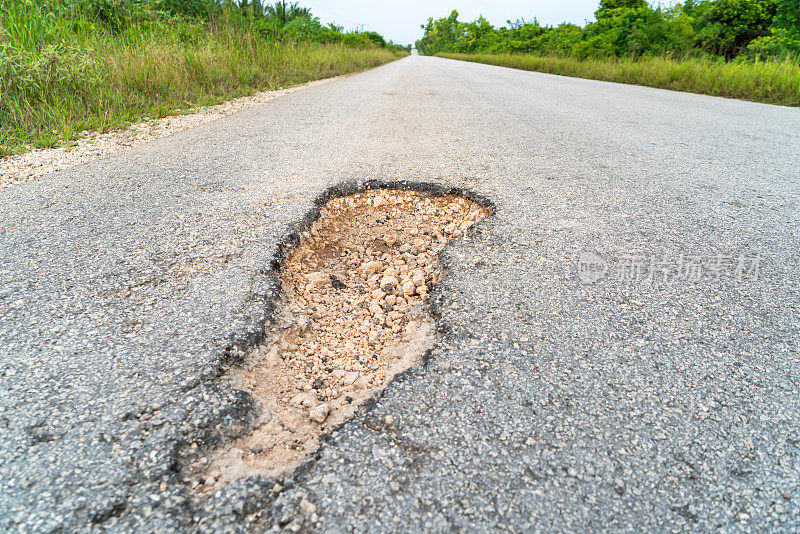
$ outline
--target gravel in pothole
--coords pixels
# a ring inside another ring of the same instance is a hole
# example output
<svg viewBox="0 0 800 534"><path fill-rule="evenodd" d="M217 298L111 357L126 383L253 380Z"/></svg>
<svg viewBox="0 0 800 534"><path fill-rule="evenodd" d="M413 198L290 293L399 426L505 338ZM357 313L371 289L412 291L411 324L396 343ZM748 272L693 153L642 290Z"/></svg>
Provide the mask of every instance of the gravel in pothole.
<svg viewBox="0 0 800 534"><path fill-rule="evenodd" d="M490 211L467 199L454 196L431 196L412 191L374 190L334 199L321 208L321 215L284 262L281 273L284 296L280 306L281 326L271 340L250 355L244 368L228 376L233 386L250 392L265 408L254 432L220 453L193 466L193 487L209 489L249 474L279 475L295 467L320 444L318 436L353 416L361 403L386 385L395 374L419 363L425 351L433 346L435 328L422 305L440 274L437 254L449 239L465 236L470 226L488 216Z"/></svg>

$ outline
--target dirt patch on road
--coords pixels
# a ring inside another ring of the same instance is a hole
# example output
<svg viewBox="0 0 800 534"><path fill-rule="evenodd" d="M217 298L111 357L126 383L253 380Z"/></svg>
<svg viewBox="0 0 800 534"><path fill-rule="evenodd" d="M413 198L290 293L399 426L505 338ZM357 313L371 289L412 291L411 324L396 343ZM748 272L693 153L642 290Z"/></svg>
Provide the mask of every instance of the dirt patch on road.
<svg viewBox="0 0 800 534"><path fill-rule="evenodd" d="M334 199L320 209L320 216L282 263L281 278L284 296L280 312L282 326L269 343L252 352L242 369L228 376L233 386L247 391L262 403L264 410L254 432L215 457L192 466L194 487L202 491L251 474L279 475L299 465L300 461L319 446L319 436L354 416L359 406L385 386L395 374L419 363L425 351L432 347L435 329L423 305L432 287L441 275L437 254L449 239L464 236L470 227L490 214L489 210L460 196L434 196L412 191L378 189Z"/></svg>

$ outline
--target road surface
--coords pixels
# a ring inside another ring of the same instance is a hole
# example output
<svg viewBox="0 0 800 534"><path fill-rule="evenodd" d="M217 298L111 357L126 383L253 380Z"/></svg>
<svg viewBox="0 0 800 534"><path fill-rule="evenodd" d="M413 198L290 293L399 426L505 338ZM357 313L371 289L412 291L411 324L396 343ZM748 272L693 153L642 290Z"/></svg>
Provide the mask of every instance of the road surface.
<svg viewBox="0 0 800 534"><path fill-rule="evenodd" d="M661 90L569 78L427 57L410 57L377 69L297 92L159 141L1 191L0 242L0 531L84 531L91 525L113 531L179 531L289 528L319 531L660 530L797 531L800 527L800 245L800 110ZM177 474L192 442L220 444L241 432L252 409L250 399L219 386L218 375L237 358L225 349L257 339L277 286L268 266L278 244L328 187L371 179L438 182L482 194L495 204L495 215L479 224L475 236L450 243L442 255L449 274L433 291L442 336L427 365L392 383L371 411L334 431L316 456L286 481L243 479L203 502L195 501Z"/></svg>

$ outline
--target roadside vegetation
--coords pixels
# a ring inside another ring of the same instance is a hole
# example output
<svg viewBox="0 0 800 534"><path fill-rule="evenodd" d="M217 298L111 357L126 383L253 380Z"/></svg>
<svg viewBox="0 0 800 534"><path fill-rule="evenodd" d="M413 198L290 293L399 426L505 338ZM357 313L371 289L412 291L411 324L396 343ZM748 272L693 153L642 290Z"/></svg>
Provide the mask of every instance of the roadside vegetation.
<svg viewBox="0 0 800 534"><path fill-rule="evenodd" d="M800 106L800 0L687 0L667 8L649 5L645 0L601 0L595 20L583 27L566 23L553 27L540 25L536 20L508 22L508 27L495 28L482 17L472 22L459 22L456 10L447 18L427 21L423 38L416 43L419 53L572 76L644 85L787 105Z"/></svg>
<svg viewBox="0 0 800 534"><path fill-rule="evenodd" d="M689 59L675 60L659 57L650 58L602 60L594 59L579 60L567 57L512 54L456 54L440 53L442 57L568 76L639 85L792 106L800 106L800 65L787 60L782 61L727 62L723 60L703 59Z"/></svg>
<svg viewBox="0 0 800 534"><path fill-rule="evenodd" d="M23 151L29 147L51 147L75 138L84 130L109 131L145 117L156 118L263 90L289 86L316 79L363 70L397 59L408 52L373 32L345 32L340 26L323 26L308 10L295 4L264 5L258 2L224 3L213 0L0 0L0 156Z"/></svg>

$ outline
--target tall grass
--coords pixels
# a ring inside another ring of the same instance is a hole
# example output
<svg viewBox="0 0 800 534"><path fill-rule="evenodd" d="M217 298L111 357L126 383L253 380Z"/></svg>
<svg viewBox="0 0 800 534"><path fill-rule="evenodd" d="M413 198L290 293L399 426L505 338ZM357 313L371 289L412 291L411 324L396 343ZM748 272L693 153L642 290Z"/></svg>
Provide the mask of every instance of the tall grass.
<svg viewBox="0 0 800 534"><path fill-rule="evenodd" d="M731 61L704 59L691 59L677 60L666 58L657 58L597 60L580 60L567 57L508 54L479 54L475 55L440 53L441 57L576 77L632 84L791 106L800 106L800 65L792 61Z"/></svg>
<svg viewBox="0 0 800 534"><path fill-rule="evenodd" d="M367 69L398 58L402 54L378 47L360 48L311 42L284 42L266 37L239 21L224 17L217 20L195 21L178 18L166 22L154 17L134 21L117 31L93 21L67 19L42 11L30 3L10 0L0 12L0 156L22 151L28 146L48 147L73 139L83 130L107 130L123 126L142 117L161 117L182 109L211 104L254 92Z"/></svg>

